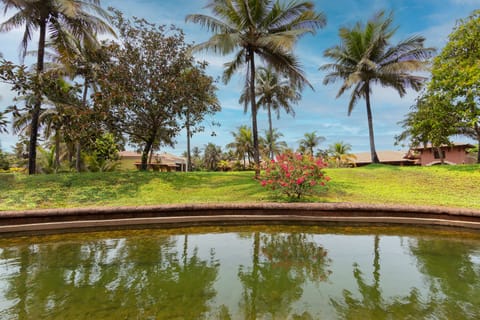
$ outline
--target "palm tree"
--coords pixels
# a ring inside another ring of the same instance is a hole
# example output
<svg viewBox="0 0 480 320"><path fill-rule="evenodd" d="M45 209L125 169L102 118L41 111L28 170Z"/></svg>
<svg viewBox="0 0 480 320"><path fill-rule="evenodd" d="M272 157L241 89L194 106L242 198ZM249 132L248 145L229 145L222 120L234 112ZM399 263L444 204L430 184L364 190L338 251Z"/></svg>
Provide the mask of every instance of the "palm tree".
<svg viewBox="0 0 480 320"><path fill-rule="evenodd" d="M340 142L336 142L329 146L328 153L330 157L334 162L335 160L335 166L338 167L352 163L355 158L356 160L356 156L350 153L351 149L351 145L342 141L338 141Z"/></svg>
<svg viewBox="0 0 480 320"><path fill-rule="evenodd" d="M209 40L195 46L194 50L210 50L225 55L235 53L232 61L225 64L223 80L226 84L235 72L242 66L246 64L247 69L246 78L246 87L251 97L255 97L255 56L258 56L277 71L286 75L296 83L308 83L300 68L296 58L293 54L293 48L299 37L307 33L314 33L317 28L322 27L327 23L324 14L313 12L314 4L310 1L290 1L286 5L277 0L211 0L207 6L213 12L214 17L202 14L187 15L186 21L198 23L215 33ZM251 107L254 156L257 177L260 172L260 163L258 139L256 99L249 99Z"/></svg>
<svg viewBox="0 0 480 320"><path fill-rule="evenodd" d="M276 111L278 120L280 116L280 110L284 109L286 113L295 116L295 112L291 104L296 103L301 99L301 96L297 89L301 91L302 87L296 88L296 84L291 82L287 79L283 78L270 67L266 68L260 67L257 71L256 77L257 85L255 92L258 99L257 102L257 106L262 106L267 109L269 125L269 136L273 138L272 111ZM240 103L245 102L248 96L243 94L240 99ZM271 152L269 156L273 160L273 146L268 146Z"/></svg>
<svg viewBox="0 0 480 320"><path fill-rule="evenodd" d="M288 147L286 141L278 141L284 135L275 129L270 130L265 130L265 137L260 137L260 142L261 146L264 151L265 157L268 158L273 159L275 155L282 153Z"/></svg>
<svg viewBox="0 0 480 320"><path fill-rule="evenodd" d="M397 28L392 28L393 18L392 14L385 16L384 12L380 12L364 25L358 23L352 28L340 28L339 35L342 43L324 51L324 56L335 60L335 62L321 66L319 70L327 70L331 72L324 77L324 84L329 84L341 79L343 83L337 94L337 98L353 86L348 109L348 116L360 98L365 98L366 104L372 163L379 163L375 147L370 95L374 84L379 84L384 87L391 87L397 91L402 98L405 94L408 87L418 91L426 78L410 74L416 71L424 70L428 59L433 53L435 49L423 47L425 38L420 36L413 36L402 41L395 45L390 45L389 41L394 35Z"/></svg>
<svg viewBox="0 0 480 320"><path fill-rule="evenodd" d="M245 125L238 127L238 132L231 132L234 138L234 142L227 144L226 147L233 150L237 156L239 160L243 160L243 168L246 169L246 161L247 157L250 165L251 163L251 158L254 154L253 145L253 136L251 128L250 128Z"/></svg>
<svg viewBox="0 0 480 320"><path fill-rule="evenodd" d="M316 131L313 132L304 134L304 138L300 140L300 147L304 149L308 152L309 152L313 157L314 153L313 149L323 142L324 140L325 142L325 137L321 136L317 136Z"/></svg>
<svg viewBox="0 0 480 320"><path fill-rule="evenodd" d="M99 76L101 62L107 60L105 47L95 39L83 42L68 35L70 39L64 43L60 44L58 50L59 54L56 58L62 65L66 72L72 80L80 76L83 80L83 89L81 102L78 106L78 115L88 114L90 110L87 103L89 89L97 91L97 80ZM76 159L75 163L76 171L80 173L81 165L82 135L85 136L85 130L77 130L75 137L75 149Z"/></svg>
<svg viewBox="0 0 480 320"><path fill-rule="evenodd" d="M33 32L38 29L39 31L39 36L36 67L36 75L39 79L42 74L44 67L45 48L47 39L47 32L52 43L59 45L65 41L69 34L83 41L91 41L98 32L109 32L112 30L98 15L103 18L108 18L106 12L99 7L100 0L85 0L81 1L71 0L31 0L27 1L19 0L3 0L5 13L11 10L17 10L17 12L6 21L0 25L0 32L7 32L21 26L25 26L24 33L21 44L21 53L24 58ZM33 105L31 126L30 133L29 156L29 174L34 174L36 170L36 151L40 111L41 107L41 87L34 89L35 101Z"/></svg>
<svg viewBox="0 0 480 320"><path fill-rule="evenodd" d="M204 164L206 169L209 170L216 170L218 164L221 159L222 152L220 146L217 146L212 143L208 143L205 147L204 152Z"/></svg>
<svg viewBox="0 0 480 320"><path fill-rule="evenodd" d="M6 115L6 112L0 112L0 133L6 133L7 131L7 126L9 122L8 121L5 115Z"/></svg>

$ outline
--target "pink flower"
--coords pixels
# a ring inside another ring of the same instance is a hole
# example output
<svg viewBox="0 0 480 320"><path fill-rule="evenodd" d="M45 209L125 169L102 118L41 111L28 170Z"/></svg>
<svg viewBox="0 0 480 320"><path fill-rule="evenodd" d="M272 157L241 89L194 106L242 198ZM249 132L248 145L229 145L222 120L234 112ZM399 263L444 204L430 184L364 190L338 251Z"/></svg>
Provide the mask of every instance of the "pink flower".
<svg viewBox="0 0 480 320"><path fill-rule="evenodd" d="M302 184L305 180L302 176L300 179L299 177L296 181L297 186L298 185Z"/></svg>
<svg viewBox="0 0 480 320"><path fill-rule="evenodd" d="M262 180L261 183L262 186L266 186L267 182L266 180Z"/></svg>

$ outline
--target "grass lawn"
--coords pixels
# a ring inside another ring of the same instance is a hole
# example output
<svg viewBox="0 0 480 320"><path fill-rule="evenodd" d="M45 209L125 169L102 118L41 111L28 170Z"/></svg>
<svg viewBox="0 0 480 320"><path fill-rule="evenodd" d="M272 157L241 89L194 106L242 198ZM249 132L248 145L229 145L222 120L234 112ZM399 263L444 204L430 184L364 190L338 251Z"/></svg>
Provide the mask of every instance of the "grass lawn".
<svg viewBox="0 0 480 320"><path fill-rule="evenodd" d="M272 193L253 179L253 172L231 172L225 173L213 172L172 173L126 171L122 172L43 175L30 176L19 174L0 174L0 210L16 210L40 208L76 207L97 206L131 206L176 203L242 202L286 202L290 199ZM411 167L372 165L367 167L344 169L327 169L326 173L331 177L327 190L314 197L308 197L302 200L312 202L349 202L428 205L473 208L480 209L480 165L461 166Z"/></svg>

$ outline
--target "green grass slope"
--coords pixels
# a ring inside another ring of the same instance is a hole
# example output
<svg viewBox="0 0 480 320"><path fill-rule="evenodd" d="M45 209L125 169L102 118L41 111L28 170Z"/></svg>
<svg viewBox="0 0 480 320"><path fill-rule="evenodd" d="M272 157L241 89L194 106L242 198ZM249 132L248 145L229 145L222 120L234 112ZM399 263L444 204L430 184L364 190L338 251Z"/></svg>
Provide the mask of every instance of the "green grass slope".
<svg viewBox="0 0 480 320"><path fill-rule="evenodd" d="M25 209L100 206L130 206L181 203L241 202L285 202L290 200L285 197L277 195L260 186L259 182L254 180L252 172L226 172L159 173L130 171L126 172L67 174L29 176L18 174L0 174L0 210L21 210ZM305 198L301 201L318 202L356 202L376 204L384 203L391 204L424 205L460 207L480 209L480 166L400 167L377 165L359 168L339 169L327 169L326 173L331 177L327 190L321 190L318 196Z"/></svg>

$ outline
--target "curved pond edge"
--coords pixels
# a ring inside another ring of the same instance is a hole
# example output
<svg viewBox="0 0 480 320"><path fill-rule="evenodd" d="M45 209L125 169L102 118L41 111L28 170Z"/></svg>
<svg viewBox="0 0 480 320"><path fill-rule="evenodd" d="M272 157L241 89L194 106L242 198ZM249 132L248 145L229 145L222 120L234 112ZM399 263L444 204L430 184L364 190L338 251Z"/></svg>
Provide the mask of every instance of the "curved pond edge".
<svg viewBox="0 0 480 320"><path fill-rule="evenodd" d="M368 225L375 224L390 225L399 224L421 226L432 226L466 228L480 230L480 210L456 208L395 205L378 205L354 203L211 203L207 204L178 204L130 207L97 207L50 209L18 211L0 211L0 233L48 232L64 230L79 230L105 228L146 227L168 227L202 225L240 225L270 223L295 224L355 224Z"/></svg>

